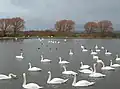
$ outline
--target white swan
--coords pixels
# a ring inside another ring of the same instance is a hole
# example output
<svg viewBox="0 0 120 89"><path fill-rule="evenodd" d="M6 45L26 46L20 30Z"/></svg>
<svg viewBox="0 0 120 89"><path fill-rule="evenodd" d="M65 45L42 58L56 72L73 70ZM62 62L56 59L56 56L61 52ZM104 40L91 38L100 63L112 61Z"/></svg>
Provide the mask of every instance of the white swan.
<svg viewBox="0 0 120 89"><path fill-rule="evenodd" d="M105 50L105 55L111 55L113 53L109 52L107 51L109 50Z"/></svg>
<svg viewBox="0 0 120 89"><path fill-rule="evenodd" d="M2 74L0 74L0 80L11 79L12 77L12 76L16 78L17 76L11 73L8 75L9 76Z"/></svg>
<svg viewBox="0 0 120 89"><path fill-rule="evenodd" d="M94 82L90 82L86 80L81 80L77 82L76 81L76 75L74 75L74 79L72 85L73 86L77 87L77 86L81 87L90 86L96 83Z"/></svg>
<svg viewBox="0 0 120 89"><path fill-rule="evenodd" d="M115 70L115 68L113 68L110 66L105 66L104 62L101 60L100 60L96 62L101 63L102 63L103 67L102 66L101 70Z"/></svg>
<svg viewBox="0 0 120 89"><path fill-rule="evenodd" d="M94 52L92 49L90 54L92 55L96 55L97 53L98 52Z"/></svg>
<svg viewBox="0 0 120 89"><path fill-rule="evenodd" d="M73 71L67 71L66 67L64 66L63 65L64 71L63 70L62 74L71 75L76 75L77 73Z"/></svg>
<svg viewBox="0 0 120 89"><path fill-rule="evenodd" d="M49 84L60 84L64 83L68 81L68 79L57 78L53 78L51 81L51 73L52 72L48 71L49 76L47 82Z"/></svg>
<svg viewBox="0 0 120 89"><path fill-rule="evenodd" d="M73 53L71 49L70 48L69 55L73 55Z"/></svg>
<svg viewBox="0 0 120 89"><path fill-rule="evenodd" d="M84 49L83 47L82 52L87 52L88 51L85 47Z"/></svg>
<svg viewBox="0 0 120 89"><path fill-rule="evenodd" d="M120 56L119 58L118 54L116 54L116 59L114 60L119 61L120 60Z"/></svg>
<svg viewBox="0 0 120 89"><path fill-rule="evenodd" d="M23 54L22 52L20 56L16 56L16 58L18 58L23 59L24 57L23 58Z"/></svg>
<svg viewBox="0 0 120 89"><path fill-rule="evenodd" d="M82 61L81 64L80 69L86 69L90 67L89 65L84 65Z"/></svg>
<svg viewBox="0 0 120 89"><path fill-rule="evenodd" d="M107 76L101 73L97 73L96 71L96 67L94 66L97 64L93 64L94 68L94 71L88 76L91 77L98 78L103 77Z"/></svg>
<svg viewBox="0 0 120 89"><path fill-rule="evenodd" d="M63 58L59 57L59 64L67 64L71 62L66 61L62 61L62 59Z"/></svg>
<svg viewBox="0 0 120 89"><path fill-rule="evenodd" d="M26 76L24 72L23 75L24 81L22 87L28 89L39 89L44 87L37 85L39 84L34 83L30 83L26 84Z"/></svg>
<svg viewBox="0 0 120 89"><path fill-rule="evenodd" d="M32 67L30 62L29 65L28 71L41 71L43 69L36 67Z"/></svg>
<svg viewBox="0 0 120 89"><path fill-rule="evenodd" d="M45 59L44 60L43 55L41 55L41 62L51 62L51 60L49 59Z"/></svg>
<svg viewBox="0 0 120 89"><path fill-rule="evenodd" d="M87 74L91 74L93 71L93 69L91 67L90 69L86 69L78 70L79 72Z"/></svg>
<svg viewBox="0 0 120 89"><path fill-rule="evenodd" d="M110 66L113 67L120 67L120 64L114 64L113 65L112 60L109 61L111 61Z"/></svg>

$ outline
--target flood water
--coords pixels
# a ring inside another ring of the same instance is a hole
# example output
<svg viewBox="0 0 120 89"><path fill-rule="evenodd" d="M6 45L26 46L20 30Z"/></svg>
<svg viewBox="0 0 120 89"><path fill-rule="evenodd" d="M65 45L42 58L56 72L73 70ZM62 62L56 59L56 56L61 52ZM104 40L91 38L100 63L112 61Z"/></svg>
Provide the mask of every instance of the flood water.
<svg viewBox="0 0 120 89"><path fill-rule="evenodd" d="M99 55L102 60L103 58L104 63L109 66L110 60L113 60L113 64L117 62L114 60L116 56L114 55L119 54L120 56L120 40L118 39L73 39L69 39L65 42L64 43L64 39L54 39L52 40L60 41L60 44L56 43L48 43L49 38L42 41L44 44L42 45L40 41L36 39L24 39L26 40L18 41L1 41L0 44L0 73L8 75L10 73L16 74L18 78L16 79L4 80L0 80L0 89L25 89L22 87L23 81L23 77L22 75L25 71L27 79L27 83L34 82L45 88L43 89L76 89L76 88L72 86L73 78L72 76L70 77L67 83L58 85L51 85L47 84L48 74L47 72L50 71L52 72L52 78L57 77L66 78L67 76L61 74L61 73L63 70L62 66L58 63L59 61L58 57L60 56L61 57L65 60L69 61L71 63L66 65L67 69L68 70L72 70L78 73L77 80L78 81L83 79L96 82L95 85L88 87L77 87L77 88L78 89L119 89L120 87L120 68L116 68L115 71L109 71L104 72L102 71L98 68L97 72L101 72L107 75L106 76L105 78L89 78L86 74L82 74L78 72L80 65L81 60L84 64L89 64L87 65L93 66L94 61L95 62L90 54L90 51L86 52L85 53L81 52L80 44L84 44L87 49L93 49L93 48L96 44L100 47L103 46L111 52L114 53L110 56L106 56L104 55L104 51L103 49ZM31 62L32 66L36 66L41 68L42 70L43 71L37 72L28 72L28 63ZM44 56L44 58L48 58L52 60L52 62L50 63L41 63L40 60L40 55L43 54ZM23 49L23 54L24 58L25 59L21 60L15 58L16 55L20 55L20 49ZM72 49L72 50L74 54L73 56L68 55L70 49ZM51 47L51 51L50 49Z"/></svg>

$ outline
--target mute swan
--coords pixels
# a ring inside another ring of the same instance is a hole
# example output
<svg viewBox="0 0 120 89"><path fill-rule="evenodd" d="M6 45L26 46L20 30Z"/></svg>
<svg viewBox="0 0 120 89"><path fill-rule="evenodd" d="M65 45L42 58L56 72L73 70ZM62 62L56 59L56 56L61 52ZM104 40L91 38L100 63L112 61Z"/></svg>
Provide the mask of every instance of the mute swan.
<svg viewBox="0 0 120 89"><path fill-rule="evenodd" d="M96 83L94 82L90 82L86 80L81 80L76 83L76 75L74 75L74 79L72 85L73 86L77 87L78 85L79 87L82 86L80 87L90 86Z"/></svg>
<svg viewBox="0 0 120 89"><path fill-rule="evenodd" d="M94 68L94 71L88 76L91 77L98 78L103 77L107 76L101 73L97 73L96 70L96 66L95 68L96 64L93 64Z"/></svg>
<svg viewBox="0 0 120 89"><path fill-rule="evenodd" d="M120 56L119 58L118 54L116 54L116 59L114 60L119 61L120 60Z"/></svg>
<svg viewBox="0 0 120 89"><path fill-rule="evenodd" d="M64 66L63 65L64 71L63 70L62 74L73 75L78 74L76 72L72 71L67 71L66 67Z"/></svg>
<svg viewBox="0 0 120 89"><path fill-rule="evenodd" d="M86 69L78 70L79 72L87 74L91 74L93 71L93 69L91 67L90 69Z"/></svg>
<svg viewBox="0 0 120 89"><path fill-rule="evenodd" d="M90 67L89 65L84 65L82 61L81 64L80 69L86 69Z"/></svg>
<svg viewBox="0 0 120 89"><path fill-rule="evenodd" d="M85 47L84 49L83 47L82 52L87 52L88 51Z"/></svg>
<svg viewBox="0 0 120 89"><path fill-rule="evenodd" d="M73 55L73 53L71 49L70 48L69 55Z"/></svg>
<svg viewBox="0 0 120 89"><path fill-rule="evenodd" d="M45 59L44 60L43 55L41 55L41 62L51 62L51 60L49 59Z"/></svg>
<svg viewBox="0 0 120 89"><path fill-rule="evenodd" d="M105 66L104 62L101 60L100 60L96 62L101 63L102 63L103 67L102 66L101 70L115 70L115 68L113 68L110 66Z"/></svg>
<svg viewBox="0 0 120 89"><path fill-rule="evenodd" d="M16 58L18 58L23 59L24 57L23 58L23 54L22 52L20 56L16 56Z"/></svg>
<svg viewBox="0 0 120 89"><path fill-rule="evenodd" d="M53 78L51 81L51 73L52 72L48 71L49 76L47 82L49 84L60 84L64 83L68 81L68 79L57 78Z"/></svg>
<svg viewBox="0 0 120 89"><path fill-rule="evenodd" d="M8 75L9 76L2 74L0 74L0 80L11 79L12 77L12 76L16 78L17 76L11 73Z"/></svg>
<svg viewBox="0 0 120 89"><path fill-rule="evenodd" d="M90 54L92 55L96 55L97 53L98 52L94 52L92 49Z"/></svg>
<svg viewBox="0 0 120 89"><path fill-rule="evenodd" d="M26 84L26 76L24 72L23 75L24 81L22 87L28 89L39 89L44 87L37 85L39 84L34 83L30 83Z"/></svg>
<svg viewBox="0 0 120 89"><path fill-rule="evenodd" d="M114 64L113 65L112 60L109 61L111 62L110 65L112 67L120 67L120 64Z"/></svg>
<svg viewBox="0 0 120 89"><path fill-rule="evenodd" d="M112 53L110 51L109 53L107 49L105 52L105 55L111 55Z"/></svg>
<svg viewBox="0 0 120 89"><path fill-rule="evenodd" d="M31 63L29 63L29 67L28 71L40 71L43 70L37 67L33 67L32 68Z"/></svg>
<svg viewBox="0 0 120 89"><path fill-rule="evenodd" d="M66 61L62 61L62 59L63 58L59 57L59 64L67 64L71 62Z"/></svg>

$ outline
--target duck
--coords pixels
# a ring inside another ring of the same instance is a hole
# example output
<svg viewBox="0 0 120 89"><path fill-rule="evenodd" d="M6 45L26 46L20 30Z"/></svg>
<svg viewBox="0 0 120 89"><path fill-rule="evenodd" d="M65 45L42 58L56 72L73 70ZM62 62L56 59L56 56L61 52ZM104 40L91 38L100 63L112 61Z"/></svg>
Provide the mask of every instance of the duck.
<svg viewBox="0 0 120 89"><path fill-rule="evenodd" d="M16 58L18 58L23 59L24 57L23 58L23 54L22 52L20 56L16 56Z"/></svg>
<svg viewBox="0 0 120 89"><path fill-rule="evenodd" d="M93 70L91 67L90 69L86 69L78 70L80 73L89 74L90 74L94 71Z"/></svg>
<svg viewBox="0 0 120 89"><path fill-rule="evenodd" d="M51 71L48 71L49 76L47 82L49 84L60 84L65 83L69 80L68 79L56 78L51 79Z"/></svg>
<svg viewBox="0 0 120 89"><path fill-rule="evenodd" d="M62 74L71 75L77 75L77 73L73 71L67 71L66 67L64 66L63 65L64 72L63 70Z"/></svg>
<svg viewBox="0 0 120 89"><path fill-rule="evenodd" d="M93 64L94 67L94 71L88 76L91 77L97 78L104 77L107 75L101 73L97 73L96 70L96 66L95 68L96 64L97 63Z"/></svg>
<svg viewBox="0 0 120 89"><path fill-rule="evenodd" d="M116 67L114 68L120 67L120 64L114 64L113 65L112 60L109 61L111 62L110 65L112 67Z"/></svg>
<svg viewBox="0 0 120 89"><path fill-rule="evenodd" d="M69 62L64 60L63 62L61 57L59 57L59 64L67 64L71 62Z"/></svg>
<svg viewBox="0 0 120 89"><path fill-rule="evenodd" d="M77 82L76 81L76 75L74 75L74 79L72 85L72 86L77 87L85 87L90 86L95 84L95 82L91 82L86 80L81 80Z"/></svg>
<svg viewBox="0 0 120 89"><path fill-rule="evenodd" d="M69 55L73 55L73 53L71 49L70 48Z"/></svg>
<svg viewBox="0 0 120 89"><path fill-rule="evenodd" d="M28 89L39 89L44 87L42 86L37 85L39 84L34 83L30 83L26 84L26 75L27 74L23 73L23 77L24 81L22 85L23 88Z"/></svg>
<svg viewBox="0 0 120 89"><path fill-rule="evenodd" d="M9 75L8 76L4 74L0 74L0 80L2 80L11 79L12 77L16 78L17 76L14 74L13 73L9 73Z"/></svg>
<svg viewBox="0 0 120 89"><path fill-rule="evenodd" d="M107 50L105 51L105 55L111 55L112 53Z"/></svg>
<svg viewBox="0 0 120 89"><path fill-rule="evenodd" d="M41 55L41 62L47 63L45 62L51 62L51 60L49 59L45 59L44 60L43 55Z"/></svg>
<svg viewBox="0 0 120 89"><path fill-rule="evenodd" d="M32 67L30 62L29 61L29 66L28 71L41 71L43 69L36 67Z"/></svg>
<svg viewBox="0 0 120 89"><path fill-rule="evenodd" d="M114 60L119 61L120 61L120 56L119 58L118 54L116 54L116 59Z"/></svg>
<svg viewBox="0 0 120 89"><path fill-rule="evenodd" d="M97 61L97 63L102 63L103 66L102 66L101 70L109 70L107 71L111 70L115 70L116 69L110 66L105 66L104 62L102 60L98 60L100 61Z"/></svg>
<svg viewBox="0 0 120 89"><path fill-rule="evenodd" d="M89 65L84 65L82 61L81 64L80 69L86 69L90 67Z"/></svg>

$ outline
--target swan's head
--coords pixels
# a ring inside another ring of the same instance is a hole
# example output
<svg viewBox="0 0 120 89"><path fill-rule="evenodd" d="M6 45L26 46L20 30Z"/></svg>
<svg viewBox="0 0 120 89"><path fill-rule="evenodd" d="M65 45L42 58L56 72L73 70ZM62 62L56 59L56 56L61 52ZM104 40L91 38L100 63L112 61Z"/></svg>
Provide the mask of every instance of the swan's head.
<svg viewBox="0 0 120 89"><path fill-rule="evenodd" d="M112 60L109 61L112 62Z"/></svg>
<svg viewBox="0 0 120 89"><path fill-rule="evenodd" d="M23 76L25 76L25 73L23 73Z"/></svg>
<svg viewBox="0 0 120 89"><path fill-rule="evenodd" d="M95 66L96 66L96 63L92 64Z"/></svg>
<svg viewBox="0 0 120 89"><path fill-rule="evenodd" d="M49 74L52 72L48 71Z"/></svg>

